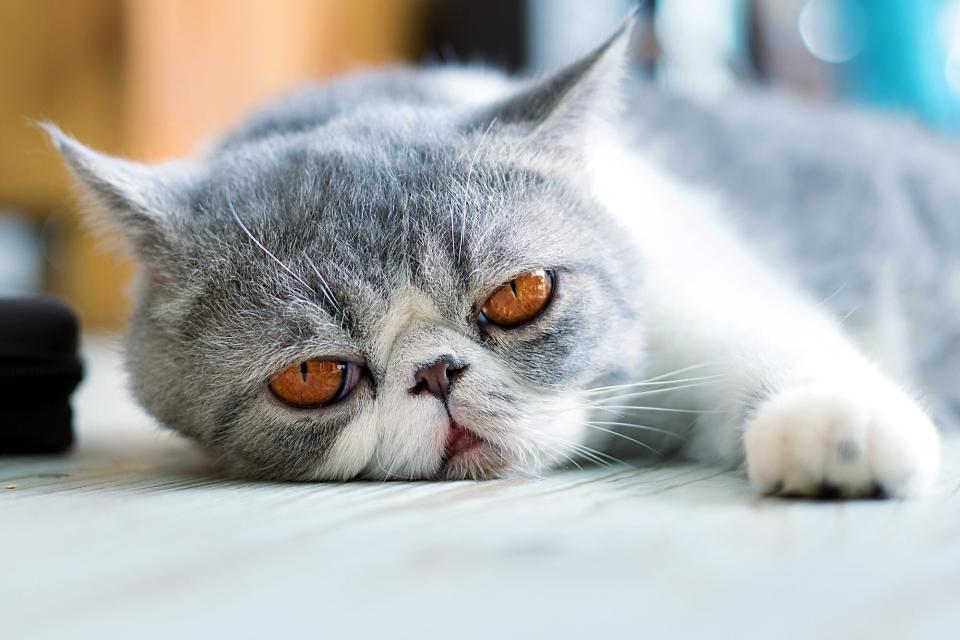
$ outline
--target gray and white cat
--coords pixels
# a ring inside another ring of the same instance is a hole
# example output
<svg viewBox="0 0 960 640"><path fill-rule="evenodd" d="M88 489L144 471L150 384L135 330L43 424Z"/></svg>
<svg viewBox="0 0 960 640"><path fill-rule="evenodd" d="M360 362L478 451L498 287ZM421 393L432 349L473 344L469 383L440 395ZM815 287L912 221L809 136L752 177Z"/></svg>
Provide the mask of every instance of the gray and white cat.
<svg viewBox="0 0 960 640"><path fill-rule="evenodd" d="M290 96L260 111L197 159L147 166L101 155L49 126L48 130L76 177L129 241L142 267L126 351L135 396L161 422L197 441L231 467L257 477L312 480L367 478L479 479L540 472L569 460L607 461L650 448L745 465L757 490L788 495L912 495L930 488L940 458L937 430L917 400L891 376L919 380L946 417L960 402L956 386L960 299L958 187L960 152L909 127L784 105L772 98L745 99L737 108L706 108L652 90L637 88L627 118L619 115L628 26L593 54L543 79L517 80L479 69L389 70L360 74ZM901 155L879 158L869 147L875 140L896 141ZM844 307L855 312L844 329Z"/></svg>

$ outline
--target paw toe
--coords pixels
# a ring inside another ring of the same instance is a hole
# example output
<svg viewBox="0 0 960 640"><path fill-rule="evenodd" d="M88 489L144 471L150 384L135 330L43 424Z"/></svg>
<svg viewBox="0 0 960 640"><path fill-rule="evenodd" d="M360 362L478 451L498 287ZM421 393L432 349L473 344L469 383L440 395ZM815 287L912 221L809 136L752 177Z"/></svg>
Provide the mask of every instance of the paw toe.
<svg viewBox="0 0 960 640"><path fill-rule="evenodd" d="M922 411L905 396L881 395L859 400L833 388L808 388L789 391L769 400L747 427L744 439L747 457L747 468L752 484L766 494L824 499L879 498L914 495L928 490L935 476L939 447L936 430Z"/></svg>

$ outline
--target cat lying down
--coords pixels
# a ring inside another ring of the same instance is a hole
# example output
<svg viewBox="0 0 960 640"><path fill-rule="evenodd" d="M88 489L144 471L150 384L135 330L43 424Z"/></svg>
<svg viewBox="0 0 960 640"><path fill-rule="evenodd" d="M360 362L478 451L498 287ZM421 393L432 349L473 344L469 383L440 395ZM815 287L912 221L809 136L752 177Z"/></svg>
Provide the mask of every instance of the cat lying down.
<svg viewBox="0 0 960 640"><path fill-rule="evenodd" d="M603 463L651 450L744 466L757 491L799 496L905 496L927 491L936 476L939 453L938 433L924 407L957 402L957 395L929 387L924 406L895 379L911 377L920 356L884 357L912 333L910 316L890 335L859 319L882 307L867 299L851 333L827 301L875 291L856 284L893 263L861 249L878 227L888 218L869 210L828 209L833 193L868 170L852 162L823 177L833 155L826 154L795 182L776 179L777 155L727 189L683 178L681 168L703 160L713 129L656 132L632 122L652 107L613 109L622 95L629 24L594 53L540 80L518 80L475 68L395 69L354 75L270 104L197 158L150 167L94 152L49 125L48 132L99 211L124 235L141 264L135 310L125 346L134 395L159 421L196 441L231 468L254 477L301 480L490 478L538 473L561 464ZM918 208L887 181L868 181L862 201L897 199L900 240ZM960 307L956 290L943 289L924 317L955 318ZM918 132L889 124L890 134L917 139L960 167L960 155ZM928 271L918 267L883 271L892 296ZM835 273L800 266L805 255L864 256L861 262L837 259ZM733 153L705 173L721 175L740 158ZM959 327L936 322L941 336L956 336ZM765 193L778 224L759 206ZM957 289L956 244L949 260ZM669 100L650 90L644 100Z"/></svg>

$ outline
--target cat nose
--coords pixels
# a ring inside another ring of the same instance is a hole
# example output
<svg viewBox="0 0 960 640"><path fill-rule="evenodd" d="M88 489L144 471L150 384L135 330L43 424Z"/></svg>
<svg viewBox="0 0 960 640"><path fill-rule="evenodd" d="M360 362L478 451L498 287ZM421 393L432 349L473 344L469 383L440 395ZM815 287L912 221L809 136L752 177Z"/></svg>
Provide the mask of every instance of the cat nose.
<svg viewBox="0 0 960 640"><path fill-rule="evenodd" d="M466 369L466 365L460 365L452 356L446 355L435 361L420 366L414 374L415 385L409 391L414 394L418 394L424 391L429 391L432 395L444 401L448 397L451 384Z"/></svg>

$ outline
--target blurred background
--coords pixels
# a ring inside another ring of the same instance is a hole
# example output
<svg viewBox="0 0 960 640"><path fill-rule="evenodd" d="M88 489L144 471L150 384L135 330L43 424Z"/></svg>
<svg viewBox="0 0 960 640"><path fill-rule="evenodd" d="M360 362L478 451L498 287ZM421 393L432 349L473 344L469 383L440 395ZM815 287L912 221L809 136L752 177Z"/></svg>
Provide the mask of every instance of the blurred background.
<svg viewBox="0 0 960 640"><path fill-rule="evenodd" d="M367 66L403 62L482 61L520 72L537 72L573 59L607 37L636 2L627 0L187 0L0 0L0 296L48 293L67 299L79 312L88 331L121 329L127 310L125 287L132 273L131 263L100 245L80 223L67 175L31 120L50 120L97 149L149 162L188 153L200 142L230 126L250 107L299 84ZM846 101L905 113L950 134L960 132L960 0L657 0L643 3L644 30L634 52L638 72L672 89L715 101L742 85L773 86L817 101Z"/></svg>

